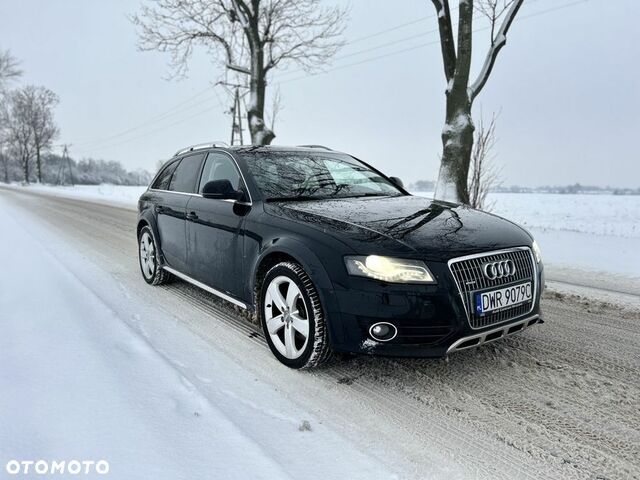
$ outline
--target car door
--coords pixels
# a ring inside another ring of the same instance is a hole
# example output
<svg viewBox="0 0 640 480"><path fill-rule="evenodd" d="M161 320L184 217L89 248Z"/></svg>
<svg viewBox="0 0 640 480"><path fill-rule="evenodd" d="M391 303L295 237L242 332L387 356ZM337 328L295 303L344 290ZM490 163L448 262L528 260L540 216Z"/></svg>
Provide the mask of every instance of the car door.
<svg viewBox="0 0 640 480"><path fill-rule="evenodd" d="M160 192L159 199L155 207L161 249L166 263L171 267L180 271L185 271L187 264L186 231L186 210L188 201L195 192L196 184L204 157L203 152L185 157L175 162L168 185Z"/></svg>
<svg viewBox="0 0 640 480"><path fill-rule="evenodd" d="M236 298L242 297L242 289L244 274L243 249L243 229L245 215L250 211L250 202L205 198L199 195L190 198L187 209L188 213L187 229L188 245L188 262L192 277L224 293ZM244 181L235 161L230 155L224 152L210 152L206 158L198 188L200 194L205 184L210 181L228 179L235 189L245 192L245 201L249 199Z"/></svg>

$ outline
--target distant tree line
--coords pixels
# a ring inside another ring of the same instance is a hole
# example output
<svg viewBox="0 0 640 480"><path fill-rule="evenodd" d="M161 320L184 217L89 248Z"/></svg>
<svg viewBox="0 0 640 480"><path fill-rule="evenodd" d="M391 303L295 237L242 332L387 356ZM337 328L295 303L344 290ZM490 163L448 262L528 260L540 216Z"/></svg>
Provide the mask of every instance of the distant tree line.
<svg viewBox="0 0 640 480"><path fill-rule="evenodd" d="M54 117L54 109L59 101L58 95L43 86L26 85L10 90L8 86L22 75L18 61L7 51L0 50L0 180L6 183L14 181L60 184L76 183L81 184L91 184L110 183L120 185L134 185L147 184L150 180L151 174L143 170L132 172L125 170L119 162L89 159L75 160L52 153L53 145L60 133Z"/></svg>
<svg viewBox="0 0 640 480"><path fill-rule="evenodd" d="M78 184L91 185L96 185L105 183L117 185L146 185L150 183L152 175L149 171L141 169L133 171L128 171L118 161L109 161L86 158L77 161L71 158L67 158L55 153L50 152L42 156L42 183L58 185ZM0 181L7 183L14 182L25 182L24 173L19 163L11 160L3 164L0 173ZM37 181L36 172L31 172L29 182Z"/></svg>
<svg viewBox="0 0 640 480"><path fill-rule="evenodd" d="M568 194L602 194L625 195L640 195L640 188L626 188L606 186L605 187L589 185L581 185L580 183L562 186L548 186L526 187L516 185L508 186L497 185L488 190L492 193L545 193ZM421 192L433 192L437 182L430 180L419 180L409 185L409 190Z"/></svg>

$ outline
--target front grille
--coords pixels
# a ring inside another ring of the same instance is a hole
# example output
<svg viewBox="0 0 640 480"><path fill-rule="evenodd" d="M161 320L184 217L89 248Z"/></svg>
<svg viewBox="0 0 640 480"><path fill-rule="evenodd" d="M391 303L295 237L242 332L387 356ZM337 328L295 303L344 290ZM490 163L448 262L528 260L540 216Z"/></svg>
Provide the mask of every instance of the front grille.
<svg viewBox="0 0 640 480"><path fill-rule="evenodd" d="M462 299L470 326L475 329L482 328L514 319L529 313L532 309L537 290L534 259L529 248L518 248L509 250L469 256L451 260L449 266L455 280ZM515 284L522 283L527 281L532 281L533 297L531 301L497 312L492 312L482 315L476 312L474 301L474 293ZM517 268L514 275L508 277L491 280L484 275L483 265L488 262L501 261L504 260L512 260Z"/></svg>

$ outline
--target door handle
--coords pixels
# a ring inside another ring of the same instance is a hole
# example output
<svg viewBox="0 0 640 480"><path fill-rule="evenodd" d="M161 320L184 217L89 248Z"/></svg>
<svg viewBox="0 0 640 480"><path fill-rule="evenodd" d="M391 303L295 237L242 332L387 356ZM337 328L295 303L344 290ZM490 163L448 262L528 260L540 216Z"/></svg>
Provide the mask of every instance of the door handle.
<svg viewBox="0 0 640 480"><path fill-rule="evenodd" d="M189 220L194 221L198 219L198 216L195 211L194 213L193 211L188 213L187 213L186 217L188 221Z"/></svg>

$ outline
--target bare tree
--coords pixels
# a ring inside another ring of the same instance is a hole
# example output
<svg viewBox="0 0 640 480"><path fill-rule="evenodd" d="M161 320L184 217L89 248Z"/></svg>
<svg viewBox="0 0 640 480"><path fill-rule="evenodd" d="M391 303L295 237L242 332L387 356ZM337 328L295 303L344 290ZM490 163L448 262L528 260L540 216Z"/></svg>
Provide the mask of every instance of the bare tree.
<svg viewBox="0 0 640 480"><path fill-rule="evenodd" d="M271 104L270 114L266 115L268 116L269 129L273 131L275 130L275 124L278 117L283 108L282 105L282 98L281 93L279 85L273 94L272 99L272 106Z"/></svg>
<svg viewBox="0 0 640 480"><path fill-rule="evenodd" d="M8 152L15 157L19 161L23 171L23 178L25 183L29 183L30 179L30 164L33 154L33 133L30 124L30 113L31 107L29 98L24 89L21 89L10 92L7 96L7 105L3 117L3 121L6 131L6 141L8 145Z"/></svg>
<svg viewBox="0 0 640 480"><path fill-rule="evenodd" d="M42 184L42 155L43 151L47 151L51 148L53 141L59 136L59 130L55 123L53 113L53 109L59 102L58 96L50 90L43 87L34 87L30 86L25 88L30 100L31 108L29 116L29 122L33 136L33 144L35 152L38 182Z"/></svg>
<svg viewBox="0 0 640 480"><path fill-rule="evenodd" d="M4 51L0 51L0 92L4 91L8 82L14 80L18 78L22 75L22 71L18 68L20 63L12 56L8 50Z"/></svg>
<svg viewBox="0 0 640 480"><path fill-rule="evenodd" d="M27 184L30 180L30 164L35 155L36 161L38 182L42 182L42 153L50 149L52 142L58 135L58 129L54 122L52 109L58 102L58 96L44 87L27 86L9 93L2 117L5 128L5 138L10 150L19 160L23 170L24 180Z"/></svg>
<svg viewBox="0 0 640 480"><path fill-rule="evenodd" d="M19 62L12 56L8 50L4 51L0 51L0 162L2 166L5 184L9 182L9 157L4 147L8 144L8 131L6 123L8 118L7 111L7 103L5 100L6 87L9 82L18 78L22 75L22 71L18 68Z"/></svg>
<svg viewBox="0 0 640 480"><path fill-rule="evenodd" d="M454 38L449 0L431 0L437 12L444 71L447 82L446 95L446 122L442 133L443 151L435 196L440 199L468 204L470 200L468 186L468 178L474 139L474 126L471 115L474 100L484 87L493 69L497 56L506 43L506 36L524 0L477 0L477 10L488 18L491 28L490 45L481 70L475 80L470 84L470 71L472 55L474 0L459 0L457 45Z"/></svg>
<svg viewBox="0 0 640 480"><path fill-rule="evenodd" d="M157 50L170 53L174 74L182 75L186 74L188 61L195 47L200 46L205 47L217 62L229 70L238 73L248 80L249 100L247 107L247 117L253 144L270 144L276 134L265 125L265 96L268 75L273 69L294 63L310 71L327 63L343 44L342 35L345 27L346 9L341 7L322 7L321 0L158 0L154 6L142 5L140 13L130 17L134 24L139 27L140 49L145 50Z"/></svg>
<svg viewBox="0 0 640 480"><path fill-rule="evenodd" d="M487 195L493 188L499 186L500 182L500 170L495 163L495 154L494 150L497 140L495 133L496 123L496 115L494 114L486 127L481 115L480 123L475 133L475 139L471 157L471 160L468 185L469 195L469 205L474 208L489 211L493 208L493 204L487 202Z"/></svg>

